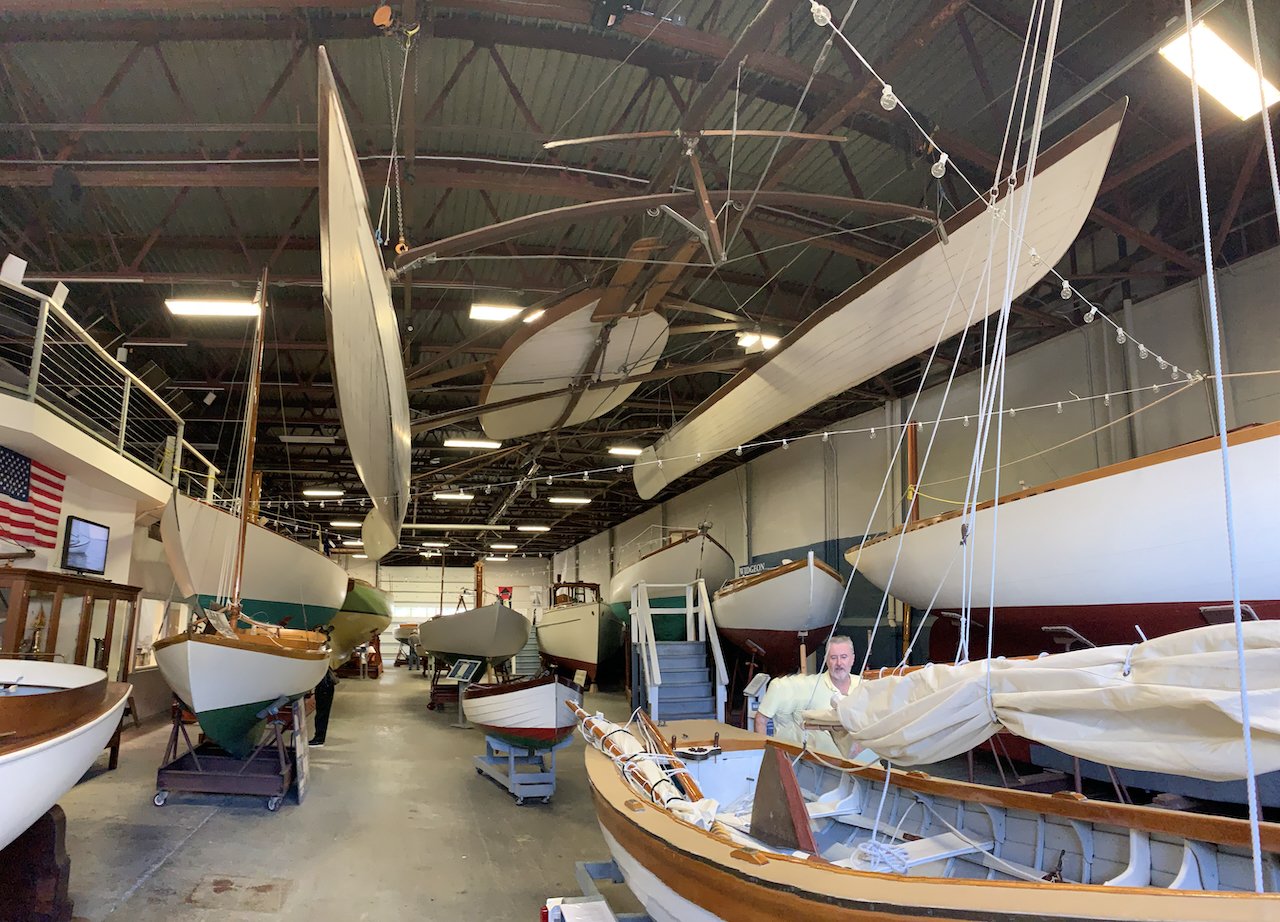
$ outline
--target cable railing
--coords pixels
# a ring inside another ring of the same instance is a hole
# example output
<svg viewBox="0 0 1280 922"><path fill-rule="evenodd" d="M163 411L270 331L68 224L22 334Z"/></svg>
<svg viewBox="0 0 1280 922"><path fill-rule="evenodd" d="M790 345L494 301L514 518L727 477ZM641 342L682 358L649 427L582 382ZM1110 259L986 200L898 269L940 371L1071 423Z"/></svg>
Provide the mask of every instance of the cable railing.
<svg viewBox="0 0 1280 922"><path fill-rule="evenodd" d="M184 419L141 378L116 359L68 314L64 305L69 290L60 282L49 295L22 285L27 262L9 254L0 267L0 390L45 407L123 456L127 457L191 495L212 497L219 469L184 438Z"/></svg>

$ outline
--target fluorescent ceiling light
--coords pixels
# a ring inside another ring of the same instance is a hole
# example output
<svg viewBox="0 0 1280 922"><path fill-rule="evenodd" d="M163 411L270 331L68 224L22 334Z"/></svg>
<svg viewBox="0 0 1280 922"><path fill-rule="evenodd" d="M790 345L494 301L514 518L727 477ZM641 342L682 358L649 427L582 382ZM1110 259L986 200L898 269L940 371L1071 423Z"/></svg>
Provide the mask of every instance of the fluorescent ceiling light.
<svg viewBox="0 0 1280 922"><path fill-rule="evenodd" d="M342 543L343 546L348 547L363 547L363 541L358 539L353 539L351 540L344 540Z"/></svg>
<svg viewBox="0 0 1280 922"><path fill-rule="evenodd" d="M304 496L324 498L329 497L340 497L344 496L345 491L340 489L322 488L307 488L302 491Z"/></svg>
<svg viewBox="0 0 1280 922"><path fill-rule="evenodd" d="M445 548L449 547L449 542L431 541L420 542L423 548Z"/></svg>
<svg viewBox="0 0 1280 922"><path fill-rule="evenodd" d="M502 321L507 320L521 313L523 308L515 306L478 303L472 303L469 315L472 320L495 321Z"/></svg>
<svg viewBox="0 0 1280 922"><path fill-rule="evenodd" d="M330 526L334 528L356 528L361 527L361 522L354 520L334 520L330 522Z"/></svg>
<svg viewBox="0 0 1280 922"><path fill-rule="evenodd" d="M439 500L445 500L468 501L473 499L475 495L457 490L456 492L437 492L433 494L433 498Z"/></svg>
<svg viewBox="0 0 1280 922"><path fill-rule="evenodd" d="M591 502L590 498L581 496L561 495L548 497L548 501L553 504L576 505L585 505Z"/></svg>
<svg viewBox="0 0 1280 922"><path fill-rule="evenodd" d="M543 533L548 532L552 529L548 526L542 525L520 525L515 527L518 532L536 533Z"/></svg>
<svg viewBox="0 0 1280 922"><path fill-rule="evenodd" d="M126 341L121 344L125 347L133 348L137 347L154 348L176 347L185 348L190 344L186 341L138 341Z"/></svg>
<svg viewBox="0 0 1280 922"><path fill-rule="evenodd" d="M496 449L501 447L502 442L482 439L475 439L460 438L456 439L446 439L442 445L447 448L482 449Z"/></svg>
<svg viewBox="0 0 1280 922"><path fill-rule="evenodd" d="M770 349L777 345L781 338L772 335L748 332L738 334L737 341L739 346L746 349L750 349L758 345L761 349L766 350Z"/></svg>
<svg viewBox="0 0 1280 922"><path fill-rule="evenodd" d="M488 546L493 550L514 550L518 549L518 545L510 543L492 543Z"/></svg>
<svg viewBox="0 0 1280 922"><path fill-rule="evenodd" d="M468 523L404 523L403 528L413 530L445 530L496 531L508 531L511 527L507 525L499 525Z"/></svg>
<svg viewBox="0 0 1280 922"><path fill-rule="evenodd" d="M611 446L608 450L609 455L633 457L639 456L644 449L634 447L622 446Z"/></svg>
<svg viewBox="0 0 1280 922"><path fill-rule="evenodd" d="M424 550L419 552L420 556L427 557L433 557L442 555L442 551L438 550Z"/></svg>
<svg viewBox="0 0 1280 922"><path fill-rule="evenodd" d="M278 440L282 443L287 444L307 444L330 445L335 444L337 440L335 436L329 435L309 435L283 434L278 436Z"/></svg>
<svg viewBox="0 0 1280 922"><path fill-rule="evenodd" d="M354 554L351 556L355 559L368 559L368 554Z"/></svg>
<svg viewBox="0 0 1280 922"><path fill-rule="evenodd" d="M1200 87L1240 119L1247 120L1261 111L1258 89L1258 71L1204 22L1195 25L1191 32L1195 52L1196 76ZM1185 31L1160 50L1160 55L1190 78L1191 72L1191 44ZM1267 108L1280 101L1280 91L1269 81L1264 80L1263 85Z"/></svg>
<svg viewBox="0 0 1280 922"><path fill-rule="evenodd" d="M496 562L506 561L510 559L506 556L502 556L494 555L492 556L486 556L484 559L485 561Z"/></svg>
<svg viewBox="0 0 1280 922"><path fill-rule="evenodd" d="M536 321L542 317L545 313L545 309L538 309L528 314L522 318L524 323L531 323Z"/></svg>
<svg viewBox="0 0 1280 922"><path fill-rule="evenodd" d="M167 307L174 316L221 317L257 317L260 312L258 302L250 300L218 299L171 299L165 301Z"/></svg>

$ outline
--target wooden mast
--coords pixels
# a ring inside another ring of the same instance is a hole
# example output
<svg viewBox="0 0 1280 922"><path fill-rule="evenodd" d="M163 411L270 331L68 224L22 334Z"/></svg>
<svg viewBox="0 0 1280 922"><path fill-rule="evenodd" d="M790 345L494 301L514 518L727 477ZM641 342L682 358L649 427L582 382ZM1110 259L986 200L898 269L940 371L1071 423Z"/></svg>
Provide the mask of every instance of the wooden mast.
<svg viewBox="0 0 1280 922"><path fill-rule="evenodd" d="M264 352L267 273L264 268L258 294L258 313L247 402L244 461L242 475L239 531L237 540L231 608L232 614L231 625L236 631L241 609L241 593L249 509L248 508L253 479L253 466L256 443L256 432L263 356Z"/></svg>

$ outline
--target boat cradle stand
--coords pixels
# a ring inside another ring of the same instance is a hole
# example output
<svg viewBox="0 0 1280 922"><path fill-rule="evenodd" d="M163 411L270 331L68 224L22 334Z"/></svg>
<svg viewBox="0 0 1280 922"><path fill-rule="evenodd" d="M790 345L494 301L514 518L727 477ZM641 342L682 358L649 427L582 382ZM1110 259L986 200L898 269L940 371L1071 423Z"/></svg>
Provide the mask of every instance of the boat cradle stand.
<svg viewBox="0 0 1280 922"><path fill-rule="evenodd" d="M550 802L556 786L555 766L556 751L572 743L574 739L572 735L550 749L536 750L514 746L491 735L485 735L486 754L474 756L476 772L491 778L513 795L518 806L524 805L528 800L539 799L545 804Z"/></svg>
<svg viewBox="0 0 1280 922"><path fill-rule="evenodd" d="M604 880L614 883L625 883L625 879L614 860L601 861L579 861L575 863L575 877L582 891L582 896L554 897L547 900L543 910L543 918L551 922L559 922L578 917L603 920L607 922L651 922L650 916L642 913L614 914L595 882Z"/></svg>
<svg viewBox="0 0 1280 922"><path fill-rule="evenodd" d="M295 781L294 754L285 744L284 731L290 726L281 710L291 704L302 707L302 696L292 699L282 696L255 715L269 722L261 741L246 759L237 759L209 741L194 746L182 718L182 706L174 707L172 728L163 763L157 771L156 792L153 801L156 806L163 806L172 792L265 796L268 811L276 811ZM185 743L186 751L179 755L179 735Z"/></svg>

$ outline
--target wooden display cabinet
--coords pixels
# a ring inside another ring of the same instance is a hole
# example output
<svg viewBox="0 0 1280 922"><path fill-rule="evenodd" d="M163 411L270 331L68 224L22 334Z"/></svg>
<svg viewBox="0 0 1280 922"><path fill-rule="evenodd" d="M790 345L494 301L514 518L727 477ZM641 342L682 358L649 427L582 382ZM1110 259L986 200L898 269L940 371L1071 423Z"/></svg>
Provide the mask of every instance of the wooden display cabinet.
<svg viewBox="0 0 1280 922"><path fill-rule="evenodd" d="M142 589L92 577L49 571L0 566L0 653L33 655L103 669L111 681L127 682L134 659L133 648Z"/></svg>

